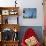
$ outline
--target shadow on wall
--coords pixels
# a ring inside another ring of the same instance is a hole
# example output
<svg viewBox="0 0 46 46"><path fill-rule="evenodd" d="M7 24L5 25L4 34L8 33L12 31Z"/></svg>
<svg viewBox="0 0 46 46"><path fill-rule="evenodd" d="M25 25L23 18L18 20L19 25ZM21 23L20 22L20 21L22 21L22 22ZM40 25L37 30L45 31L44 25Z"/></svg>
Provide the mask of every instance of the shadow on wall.
<svg viewBox="0 0 46 46"><path fill-rule="evenodd" d="M35 31L40 42L43 43L43 33L42 26L21 26L20 29L21 27L19 34L20 43L22 39L24 35L24 34L28 28L31 28L35 30L33 31Z"/></svg>

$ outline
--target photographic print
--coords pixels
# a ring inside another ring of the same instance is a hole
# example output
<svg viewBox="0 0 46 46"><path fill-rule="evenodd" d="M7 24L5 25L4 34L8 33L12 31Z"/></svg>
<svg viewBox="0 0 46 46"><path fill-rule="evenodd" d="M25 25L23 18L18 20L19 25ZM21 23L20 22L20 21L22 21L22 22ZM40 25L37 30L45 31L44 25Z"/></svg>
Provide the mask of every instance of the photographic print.
<svg viewBox="0 0 46 46"><path fill-rule="evenodd" d="M37 14L37 9L35 8L24 8L23 11L23 18L36 18Z"/></svg>

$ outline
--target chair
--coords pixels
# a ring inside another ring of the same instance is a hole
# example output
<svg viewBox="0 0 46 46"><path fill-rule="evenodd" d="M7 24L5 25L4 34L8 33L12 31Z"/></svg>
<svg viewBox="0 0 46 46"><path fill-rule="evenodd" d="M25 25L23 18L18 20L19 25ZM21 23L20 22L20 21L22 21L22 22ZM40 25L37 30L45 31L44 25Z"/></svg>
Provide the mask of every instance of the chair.
<svg viewBox="0 0 46 46"><path fill-rule="evenodd" d="M24 37L22 39L21 46L27 46L27 43L26 45L25 40L33 36L36 38L38 42L37 43L35 46L41 46L40 42L38 41L37 36L33 29L32 28L28 28L24 35Z"/></svg>

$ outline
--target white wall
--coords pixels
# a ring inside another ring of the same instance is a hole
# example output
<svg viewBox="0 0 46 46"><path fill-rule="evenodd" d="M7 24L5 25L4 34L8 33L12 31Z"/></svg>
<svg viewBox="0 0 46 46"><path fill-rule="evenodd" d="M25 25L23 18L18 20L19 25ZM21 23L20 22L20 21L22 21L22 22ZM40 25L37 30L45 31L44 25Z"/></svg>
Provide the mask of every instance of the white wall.
<svg viewBox="0 0 46 46"><path fill-rule="evenodd" d="M19 24L22 26L43 26L43 8L42 4L43 0L17 0L18 4L19 5L16 5L20 7L20 11ZM23 8L37 8L37 18L35 19L23 19L23 15L22 11L23 13ZM0 6L4 7L5 5L5 7L10 6L15 6L15 5L14 1L16 0L8 0L10 1L6 0L0 0Z"/></svg>
<svg viewBox="0 0 46 46"><path fill-rule="evenodd" d="M0 0L0 5L1 7L5 7L14 6L15 5L14 1L16 0Z"/></svg>
<svg viewBox="0 0 46 46"><path fill-rule="evenodd" d="M43 24L43 9L42 2L44 1L40 0L25 0L22 2L23 1L18 1L20 2L22 7L21 9L22 9L21 12L22 12L23 9L22 8L32 8L37 8L37 18L35 19L23 19L23 14L21 13L22 15L20 17L20 21L21 19L20 24L20 25L25 26L42 26Z"/></svg>

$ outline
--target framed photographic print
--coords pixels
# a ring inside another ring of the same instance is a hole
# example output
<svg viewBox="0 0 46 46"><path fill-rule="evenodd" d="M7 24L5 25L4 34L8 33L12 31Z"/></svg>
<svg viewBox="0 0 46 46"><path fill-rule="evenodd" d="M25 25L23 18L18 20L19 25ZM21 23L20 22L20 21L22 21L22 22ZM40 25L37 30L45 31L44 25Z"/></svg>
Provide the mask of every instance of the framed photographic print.
<svg viewBox="0 0 46 46"><path fill-rule="evenodd" d="M15 10L10 10L9 13L11 15L16 15L17 13L17 11Z"/></svg>
<svg viewBox="0 0 46 46"><path fill-rule="evenodd" d="M35 8L24 8L23 11L23 18L36 18L37 14L37 9Z"/></svg>
<svg viewBox="0 0 46 46"><path fill-rule="evenodd" d="M10 14L11 15L16 15L18 13L16 12L11 11Z"/></svg>
<svg viewBox="0 0 46 46"><path fill-rule="evenodd" d="M8 19L8 24L17 24L18 23L17 16L10 16Z"/></svg>
<svg viewBox="0 0 46 46"><path fill-rule="evenodd" d="M2 10L2 15L9 15L9 10Z"/></svg>

